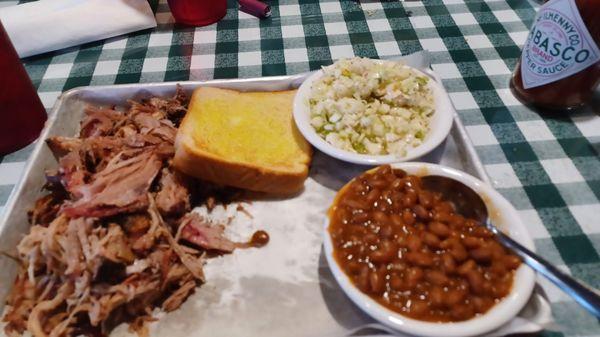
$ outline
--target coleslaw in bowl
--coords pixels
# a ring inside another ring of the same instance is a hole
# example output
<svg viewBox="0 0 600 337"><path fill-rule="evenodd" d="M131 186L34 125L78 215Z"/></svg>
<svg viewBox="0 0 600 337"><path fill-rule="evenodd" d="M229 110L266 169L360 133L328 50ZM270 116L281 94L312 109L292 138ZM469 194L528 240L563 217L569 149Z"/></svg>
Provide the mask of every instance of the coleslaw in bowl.
<svg viewBox="0 0 600 337"><path fill-rule="evenodd" d="M434 111L434 106L432 90L427 84L430 78L400 63L394 62L382 62L365 58L341 59L332 65L323 68L323 75L313 82L309 99L311 123L319 135L332 145L345 150L362 154L391 154L404 155L407 149L421 144L429 130L429 120Z"/></svg>
<svg viewBox="0 0 600 337"><path fill-rule="evenodd" d="M432 150L443 141L449 132L452 124L453 112L452 106L442 86L430 77L421 71L398 62L359 58L339 60L331 66L325 67L305 80L299 89L294 102L294 119L303 136L318 149L338 159L359 164L379 164L410 160L424 155Z"/></svg>

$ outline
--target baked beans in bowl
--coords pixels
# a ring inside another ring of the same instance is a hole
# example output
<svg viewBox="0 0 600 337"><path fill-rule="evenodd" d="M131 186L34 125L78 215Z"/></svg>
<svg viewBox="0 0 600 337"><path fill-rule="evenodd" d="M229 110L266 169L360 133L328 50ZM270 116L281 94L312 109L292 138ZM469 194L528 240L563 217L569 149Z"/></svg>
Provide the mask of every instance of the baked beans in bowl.
<svg viewBox="0 0 600 337"><path fill-rule="evenodd" d="M497 328L506 323L520 311L530 297L535 282L534 272L523 264L518 257L498 243L493 234L475 220L466 218L454 211L453 200L445 200L443 196L424 187L420 177L430 175L444 176L460 181L478 193L485 201L492 222L515 240L533 251L534 245L513 206L496 191L476 178L451 168L428 163L398 163L372 169L353 179L339 191L330 208L325 226L325 254L330 267L338 283L355 304L378 321L404 332L416 335L437 336L468 336L482 334Z"/></svg>

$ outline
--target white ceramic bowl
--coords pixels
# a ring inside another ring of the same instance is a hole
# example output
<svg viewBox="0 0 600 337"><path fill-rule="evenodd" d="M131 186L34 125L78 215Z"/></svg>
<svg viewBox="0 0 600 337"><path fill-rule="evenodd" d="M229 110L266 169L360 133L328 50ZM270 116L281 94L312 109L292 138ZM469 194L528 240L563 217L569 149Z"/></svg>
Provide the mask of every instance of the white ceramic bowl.
<svg viewBox="0 0 600 337"><path fill-rule="evenodd" d="M535 283L535 274L533 270L523 264L516 271L511 292L501 301L484 314L466 321L447 323L438 323L415 320L394 312L381 305L359 290L351 281L334 259L332 241L328 231L329 219L326 219L324 229L324 246L326 258L334 276L340 286L353 302L373 318L390 327L409 334L434 337L474 336L488 332L501 326L517 315L530 297ZM421 176L428 175L438 175L452 178L464 183L482 196L486 203L493 223L511 237L529 249L534 251L534 244L514 207L507 200L491 187L474 177L463 172L444 166L434 164L413 162L392 164L392 167L402 169L408 173Z"/></svg>
<svg viewBox="0 0 600 337"><path fill-rule="evenodd" d="M447 136L450 131L452 125L454 112L452 104L443 86L439 83L432 79L428 83L433 93L435 104L435 110L430 121L430 130L426 136L422 144L413 148L408 148L405 156L393 155L373 155L359 154L340 149L330 144L320 137L313 127L310 124L310 111L309 100L311 91L312 83L323 75L323 71L319 70L305 80L298 90L293 103L293 114L295 122L299 130L306 139L314 146L321 151L331 156L340 160L357 164L372 165L388 164L396 162L409 161L423 156L437 147ZM432 77L415 68L411 68L425 76ZM394 61L374 60L378 62L392 62Z"/></svg>

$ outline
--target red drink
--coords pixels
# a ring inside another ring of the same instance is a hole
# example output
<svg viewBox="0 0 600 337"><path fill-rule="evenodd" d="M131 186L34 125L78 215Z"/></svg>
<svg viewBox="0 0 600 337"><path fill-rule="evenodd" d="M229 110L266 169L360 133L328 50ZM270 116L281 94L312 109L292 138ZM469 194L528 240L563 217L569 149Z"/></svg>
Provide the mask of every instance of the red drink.
<svg viewBox="0 0 600 337"><path fill-rule="evenodd" d="M0 147L0 156L17 150L27 145L36 139L39 135L47 118L46 112L29 77L20 60L4 28L0 22Z"/></svg>
<svg viewBox="0 0 600 337"><path fill-rule="evenodd" d="M227 9L227 0L168 0L169 6L176 21L183 24L195 26L203 26L211 24L218 21L225 16Z"/></svg>

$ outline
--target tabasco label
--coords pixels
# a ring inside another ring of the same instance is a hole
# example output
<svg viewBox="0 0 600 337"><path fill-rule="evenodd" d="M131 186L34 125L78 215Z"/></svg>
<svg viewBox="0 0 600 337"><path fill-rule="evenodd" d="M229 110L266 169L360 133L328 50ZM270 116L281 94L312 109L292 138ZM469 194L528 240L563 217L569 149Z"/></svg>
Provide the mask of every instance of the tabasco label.
<svg viewBox="0 0 600 337"><path fill-rule="evenodd" d="M582 20L574 0L552 0L541 7L535 19L523 49L521 64L521 70L523 85L525 89L536 87L559 80L572 75L592 65L600 60L600 51L591 36Z"/></svg>

